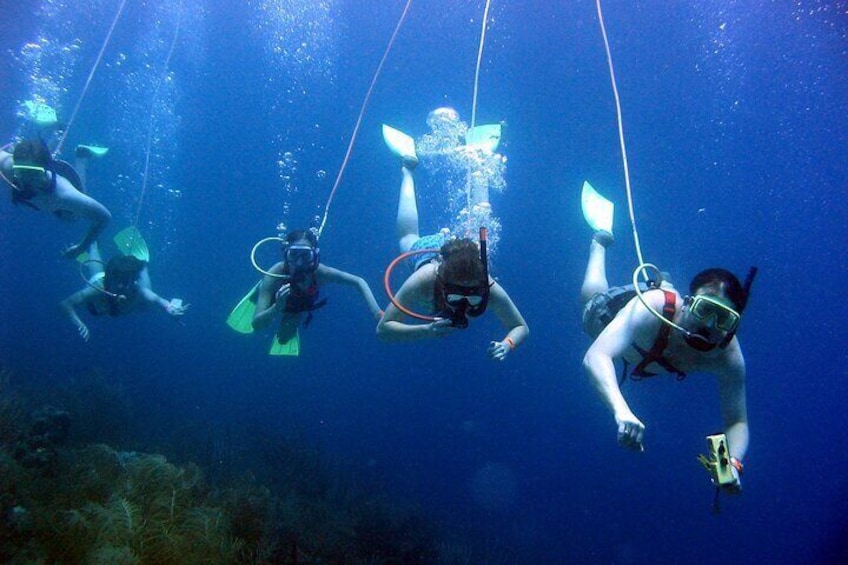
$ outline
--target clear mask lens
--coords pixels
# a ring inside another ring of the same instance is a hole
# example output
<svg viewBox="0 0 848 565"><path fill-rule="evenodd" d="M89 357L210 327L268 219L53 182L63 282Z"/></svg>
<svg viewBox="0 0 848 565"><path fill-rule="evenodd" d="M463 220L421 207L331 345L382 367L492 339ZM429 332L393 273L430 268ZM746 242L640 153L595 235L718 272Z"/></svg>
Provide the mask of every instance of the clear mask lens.
<svg viewBox="0 0 848 565"><path fill-rule="evenodd" d="M693 316L703 323L713 322L715 328L727 332L733 331L736 327L740 319L740 315L732 309L718 301L704 296L695 296L690 307L690 311Z"/></svg>
<svg viewBox="0 0 848 565"><path fill-rule="evenodd" d="M483 302L483 297L478 295L466 295L462 294L448 293L446 296L446 303L453 305L458 305L464 300L472 307L478 306Z"/></svg>
<svg viewBox="0 0 848 565"><path fill-rule="evenodd" d="M286 262L293 267L304 267L313 264L315 260L315 251L309 247L296 246L298 247L289 247L286 252Z"/></svg>
<svg viewBox="0 0 848 565"><path fill-rule="evenodd" d="M15 165L12 167L14 178L24 184L33 184L42 182L46 175L46 171L45 167L25 165Z"/></svg>

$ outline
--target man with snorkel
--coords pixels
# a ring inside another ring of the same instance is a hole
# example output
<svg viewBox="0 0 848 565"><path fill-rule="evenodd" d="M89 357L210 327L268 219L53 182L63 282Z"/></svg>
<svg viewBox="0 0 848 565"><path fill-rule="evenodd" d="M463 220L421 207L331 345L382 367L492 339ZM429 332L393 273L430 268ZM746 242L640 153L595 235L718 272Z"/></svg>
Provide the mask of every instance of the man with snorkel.
<svg viewBox="0 0 848 565"><path fill-rule="evenodd" d="M606 279L605 259L606 249L613 244L611 213L606 229L599 229L587 213L587 219L596 230L591 243L589 259L581 291L584 329L594 340L583 359L584 370L615 418L618 442L624 447L640 452L644 450L645 426L633 412L622 394L621 386L628 377L638 380L664 372L674 374L679 381L692 372L714 373L718 382L720 408L727 440L733 482L723 486L729 492L741 492L742 461L749 446L749 434L745 386L745 361L736 335L757 269L752 268L744 284L730 272L721 268L711 268L698 273L691 282L688 296L682 296L668 283L638 283L638 289L633 286L610 288ZM614 363L616 359L624 360L624 370L619 378Z"/></svg>

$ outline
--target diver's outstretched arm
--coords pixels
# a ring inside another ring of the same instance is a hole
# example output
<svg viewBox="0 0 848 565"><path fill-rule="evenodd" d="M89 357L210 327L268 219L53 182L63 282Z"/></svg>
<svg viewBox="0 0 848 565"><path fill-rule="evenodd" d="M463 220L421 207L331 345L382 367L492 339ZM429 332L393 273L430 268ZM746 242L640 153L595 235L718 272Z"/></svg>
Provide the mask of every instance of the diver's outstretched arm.
<svg viewBox="0 0 848 565"><path fill-rule="evenodd" d="M361 277L322 264L318 266L317 275L319 284L326 282L354 286L358 289L363 299L366 303L372 315L376 320L380 320L384 313L380 308L372 291L366 281Z"/></svg>
<svg viewBox="0 0 848 565"><path fill-rule="evenodd" d="M76 310L77 306L87 303L97 297L99 290L90 287L86 287L81 290L76 292L65 299L60 303L60 307L71 322L77 329L83 340L87 342L90 337L90 332L87 326L79 316Z"/></svg>

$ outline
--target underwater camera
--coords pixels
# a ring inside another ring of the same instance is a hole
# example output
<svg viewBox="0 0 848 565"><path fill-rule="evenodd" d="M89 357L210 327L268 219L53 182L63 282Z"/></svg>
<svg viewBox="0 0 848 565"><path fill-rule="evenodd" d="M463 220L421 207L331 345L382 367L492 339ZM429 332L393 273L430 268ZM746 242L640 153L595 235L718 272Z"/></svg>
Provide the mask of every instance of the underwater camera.
<svg viewBox="0 0 848 565"><path fill-rule="evenodd" d="M709 472L714 483L718 486L728 485L736 482L733 472L733 467L730 458L726 435L722 433L706 436L708 451L708 456L698 455L698 459L708 472Z"/></svg>

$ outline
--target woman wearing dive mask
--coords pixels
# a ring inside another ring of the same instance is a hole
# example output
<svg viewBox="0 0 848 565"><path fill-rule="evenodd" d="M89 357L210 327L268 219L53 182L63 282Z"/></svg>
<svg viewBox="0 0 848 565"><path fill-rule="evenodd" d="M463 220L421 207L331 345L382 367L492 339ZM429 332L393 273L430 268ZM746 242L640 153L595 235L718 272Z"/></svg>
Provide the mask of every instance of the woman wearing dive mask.
<svg viewBox="0 0 848 565"><path fill-rule="evenodd" d="M477 243L469 239L450 239L446 229L437 234L420 237L418 225L418 215L413 174L417 161L413 156L403 156L402 179L397 217L397 229L401 253L436 248L440 251L413 256L413 272L397 292L395 300L407 309L433 316L434 320L428 323L416 324L408 323L405 313L392 302L376 328L379 339L388 342L411 341L442 337L469 326L469 317L481 316L486 310L492 310L506 330L504 338L489 341L488 357L502 362L509 353L526 340L529 335L529 329L523 317L503 287L488 276L487 264Z"/></svg>
<svg viewBox="0 0 848 565"><path fill-rule="evenodd" d="M581 292L584 329L594 340L584 357L584 370L613 414L617 428L617 440L622 446L638 451L644 451L645 425L637 418L623 396L621 386L627 377L626 371L617 378L614 361L621 358L632 369L631 378L638 380L662 372L675 373L679 381L691 372L706 372L715 375L718 381L720 410L729 446L735 482L724 487L732 493L742 490L739 477L749 442L745 384L745 361L736 335L757 269L752 269L744 285L728 270L715 268L702 271L691 282L688 296L684 298L668 283L646 285L642 290L643 298L656 313L652 312L640 301L632 287L609 287L606 276L605 253L614 240L609 232L597 232L591 244L589 260Z"/></svg>
<svg viewBox="0 0 848 565"><path fill-rule="evenodd" d="M305 327L310 323L313 312L325 305L326 299L320 297L320 290L327 283L356 287L374 319L380 319L382 312L370 288L363 278L328 266L320 262L320 253L316 236L311 231L295 230L287 234L282 250L283 260L277 263L268 271L276 276L264 275L260 288L252 323L254 329L266 328L278 315L282 316L276 338L283 344L294 335L302 318Z"/></svg>

